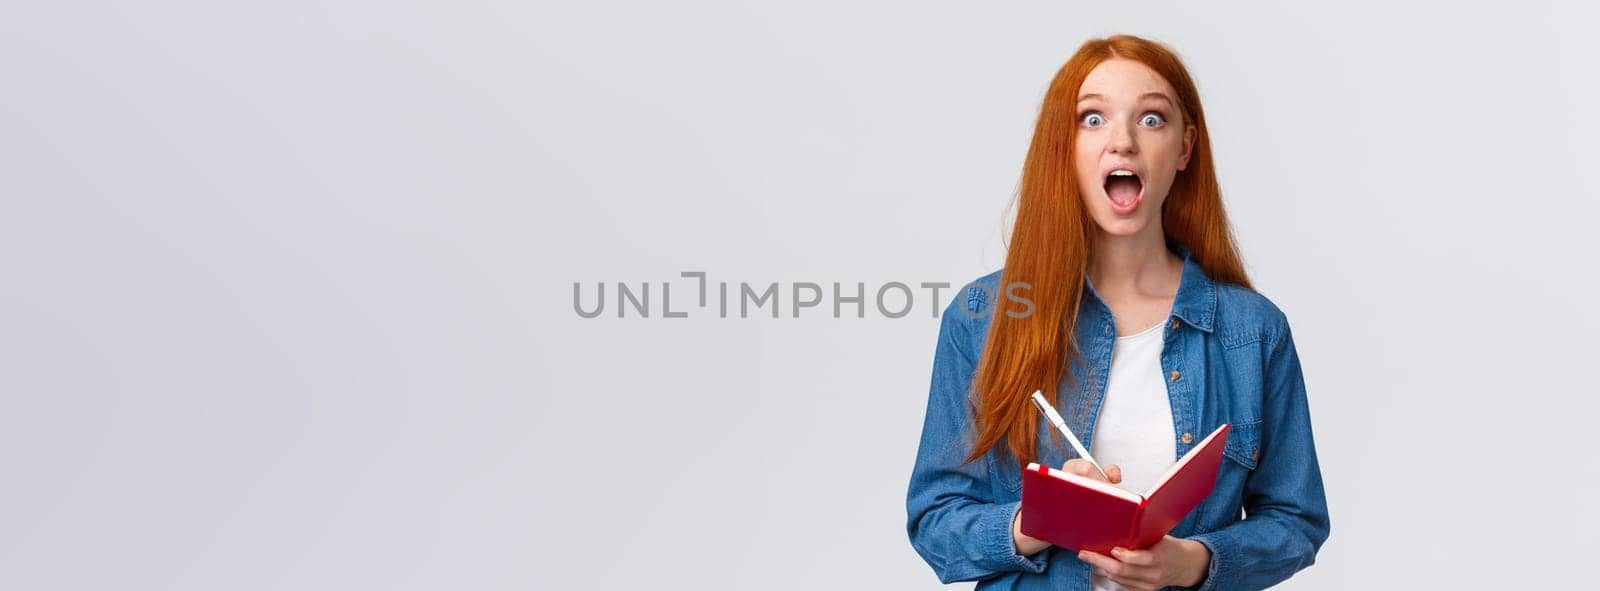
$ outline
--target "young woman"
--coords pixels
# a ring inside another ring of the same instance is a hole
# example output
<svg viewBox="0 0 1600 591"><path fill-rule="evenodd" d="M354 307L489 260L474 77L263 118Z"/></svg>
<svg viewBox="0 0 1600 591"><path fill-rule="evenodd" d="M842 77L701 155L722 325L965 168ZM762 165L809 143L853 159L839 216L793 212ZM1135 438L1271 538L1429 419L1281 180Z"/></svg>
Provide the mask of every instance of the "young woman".
<svg viewBox="0 0 1600 591"><path fill-rule="evenodd" d="M1047 91L1024 168L1017 216L1004 269L979 279L959 293L943 314L924 426L907 497L910 542L944 582L978 580L978 589L1152 589L1167 586L1257 590L1279 582L1312 563L1330 528L1299 361L1284 314L1250 287L1226 220L1197 89L1177 56L1159 44L1129 35L1089 41L1061 68ZM1065 550L1020 533L1018 513L1022 467L1032 461L1099 478L1084 460L1073 458L1030 402L1030 394L1041 388L1103 465L1112 482L1140 492L1218 425L1232 424L1214 489L1165 539L1144 550L1114 549L1110 555Z"/></svg>

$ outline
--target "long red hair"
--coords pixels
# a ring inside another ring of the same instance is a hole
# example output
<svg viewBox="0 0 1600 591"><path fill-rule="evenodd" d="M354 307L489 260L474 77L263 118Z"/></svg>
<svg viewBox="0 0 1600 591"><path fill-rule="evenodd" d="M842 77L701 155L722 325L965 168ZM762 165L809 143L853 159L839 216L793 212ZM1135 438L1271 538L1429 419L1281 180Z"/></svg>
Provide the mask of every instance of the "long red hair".
<svg viewBox="0 0 1600 591"><path fill-rule="evenodd" d="M1028 398L1038 389L1054 404L1072 376L1067 365L1082 356L1074 336L1092 245L1089 233L1093 226L1077 186L1072 154L1077 128L1077 95L1085 78L1098 64L1115 57L1139 61L1158 73L1175 89L1184 124L1195 125L1197 132L1186 169L1178 172L1162 208L1162 226L1167 239L1183 245L1212 280L1250 287L1225 213L1214 168L1204 116L1196 87L1177 55L1159 43L1126 34L1087 41L1058 71L1047 91L1026 159L1019 191L1017 214L1001 279L1002 292L1021 281L1031 285L1032 313L1019 318L1002 312L998 297L990 310L991 324L973 384L977 401L973 413L973 447L966 461L976 460L1004 442L1012 457L1022 463L1036 460L1039 417ZM1051 438L1061 446L1059 434Z"/></svg>

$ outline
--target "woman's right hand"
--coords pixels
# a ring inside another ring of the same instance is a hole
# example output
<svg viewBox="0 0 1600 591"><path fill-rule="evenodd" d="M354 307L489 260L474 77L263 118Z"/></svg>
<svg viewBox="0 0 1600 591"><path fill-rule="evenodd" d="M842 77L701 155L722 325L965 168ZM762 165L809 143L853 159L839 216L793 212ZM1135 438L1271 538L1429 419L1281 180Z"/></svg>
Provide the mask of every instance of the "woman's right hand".
<svg viewBox="0 0 1600 591"><path fill-rule="evenodd" d="M1113 463L1104 466L1106 475L1102 476L1095 466L1086 460L1080 459L1071 459L1063 465L1062 470L1077 475L1097 480L1110 482L1112 484L1119 484L1122 480L1122 475L1119 467Z"/></svg>
<svg viewBox="0 0 1600 591"><path fill-rule="evenodd" d="M1094 465L1083 459L1071 459L1061 466L1063 471L1093 479L1117 484L1122 481L1121 468L1114 464L1105 465L1105 472L1109 480L1096 469ZM1019 555L1030 555L1038 552L1050 546L1049 542L1037 539L1022 533L1020 529L1020 510L1013 516L1012 533L1014 545Z"/></svg>

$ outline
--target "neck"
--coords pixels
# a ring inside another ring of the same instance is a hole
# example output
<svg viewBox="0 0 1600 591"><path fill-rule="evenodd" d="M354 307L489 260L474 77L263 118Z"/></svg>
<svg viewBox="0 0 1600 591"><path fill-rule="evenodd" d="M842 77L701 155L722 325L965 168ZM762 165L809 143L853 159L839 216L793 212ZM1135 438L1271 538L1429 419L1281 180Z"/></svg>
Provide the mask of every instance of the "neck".
<svg viewBox="0 0 1600 591"><path fill-rule="evenodd" d="M1097 231L1088 271L1096 290L1102 294L1135 292L1161 294L1175 291L1182 269L1182 260L1167 250L1162 230L1157 223L1132 236L1115 236Z"/></svg>

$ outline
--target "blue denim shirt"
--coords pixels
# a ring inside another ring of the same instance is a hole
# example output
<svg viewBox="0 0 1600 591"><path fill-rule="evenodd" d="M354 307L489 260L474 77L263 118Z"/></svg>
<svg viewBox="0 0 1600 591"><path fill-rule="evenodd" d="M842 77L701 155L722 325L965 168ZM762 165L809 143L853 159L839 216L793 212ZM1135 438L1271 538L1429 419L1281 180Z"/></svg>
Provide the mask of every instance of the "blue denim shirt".
<svg viewBox="0 0 1600 591"><path fill-rule="evenodd" d="M1204 543L1213 555L1201 589L1260 589L1284 580L1311 564L1329 532L1329 521L1300 366L1285 315L1265 297L1243 287L1212 282L1180 246L1185 261L1180 284L1165 330L1161 363L1171 404L1177 458L1188 452L1205 435L1225 422L1232 425L1213 492L1169 533ZM944 583L979 580L977 589L1089 589L1091 569L1072 552L1052 546L1033 555L1018 555L1011 539L1012 519L1020 504L1021 468L1001 446L974 463L962 464L972 442L969 391L990 324L990 300L1006 293L999 289L1000 272L994 272L961 289L942 315L923 430L907 496L907 528L912 545ZM1083 361L1072 365L1074 391L1063 390L1062 414L1082 441L1092 446L1096 418L1103 400L1116 332L1112 312L1088 284L1075 329ZM1040 418L1039 463L1058 467L1073 456L1044 436L1051 427Z"/></svg>

